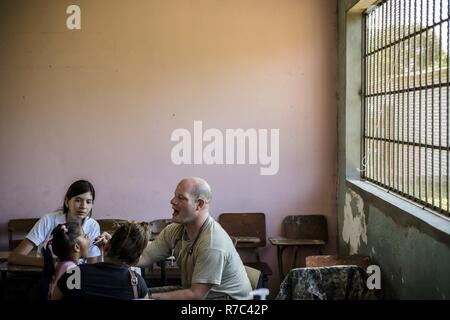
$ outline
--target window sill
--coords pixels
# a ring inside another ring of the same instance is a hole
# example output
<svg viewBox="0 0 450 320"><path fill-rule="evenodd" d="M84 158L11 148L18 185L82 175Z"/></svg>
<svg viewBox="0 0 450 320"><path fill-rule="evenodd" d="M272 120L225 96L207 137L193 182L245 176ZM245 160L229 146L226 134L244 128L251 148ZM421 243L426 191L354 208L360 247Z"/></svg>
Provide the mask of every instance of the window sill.
<svg viewBox="0 0 450 320"><path fill-rule="evenodd" d="M398 195L389 192L368 182L355 179L346 179L347 185L355 187L359 189L367 194L373 196L374 200L383 201L393 207L404 213L412 216L436 230L450 237L450 219L428 209L425 209L405 199Z"/></svg>

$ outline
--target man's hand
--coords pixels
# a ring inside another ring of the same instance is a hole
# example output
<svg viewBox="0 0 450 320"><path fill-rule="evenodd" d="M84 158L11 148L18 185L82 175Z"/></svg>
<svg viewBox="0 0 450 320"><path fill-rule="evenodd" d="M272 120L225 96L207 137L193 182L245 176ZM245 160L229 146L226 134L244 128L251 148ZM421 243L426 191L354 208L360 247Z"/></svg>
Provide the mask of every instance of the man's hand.
<svg viewBox="0 0 450 320"><path fill-rule="evenodd" d="M202 300L207 297L208 293L212 286L212 284L207 284L193 283L191 288L167 292L155 293L151 294L150 299L161 300Z"/></svg>
<svg viewBox="0 0 450 320"><path fill-rule="evenodd" d="M111 240L112 236L108 233L107 232L103 232L100 236L97 236L94 240L93 244L97 246L101 249L103 249L106 244Z"/></svg>

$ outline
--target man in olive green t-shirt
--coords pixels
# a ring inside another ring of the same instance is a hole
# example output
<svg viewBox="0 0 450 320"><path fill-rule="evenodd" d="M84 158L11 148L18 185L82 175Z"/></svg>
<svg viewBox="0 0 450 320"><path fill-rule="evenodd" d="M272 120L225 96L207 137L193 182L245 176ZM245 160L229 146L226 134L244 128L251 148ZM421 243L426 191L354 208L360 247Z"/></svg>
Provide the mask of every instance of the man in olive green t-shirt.
<svg viewBox="0 0 450 320"><path fill-rule="evenodd" d="M212 195L210 187L206 181L200 178L185 178L177 185L174 196L171 202L173 210L172 219L173 223L166 227L158 236L144 251L139 262L139 266L148 266L157 261L174 256L181 271L183 289L169 292L155 293L150 296L154 299L175 299L179 300L188 299L248 299L251 288L244 266L229 236L223 229L209 214L209 206Z"/></svg>

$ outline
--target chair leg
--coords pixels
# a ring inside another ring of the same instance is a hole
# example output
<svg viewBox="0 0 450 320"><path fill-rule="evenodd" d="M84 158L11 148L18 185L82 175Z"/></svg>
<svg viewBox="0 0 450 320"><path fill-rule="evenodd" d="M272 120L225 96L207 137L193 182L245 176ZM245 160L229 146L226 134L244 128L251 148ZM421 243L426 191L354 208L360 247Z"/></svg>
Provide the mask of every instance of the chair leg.
<svg viewBox="0 0 450 320"><path fill-rule="evenodd" d="M161 274L161 278L162 286L166 286L167 284L167 278L166 273L165 260L164 260L160 262L161 264L160 268Z"/></svg>
<svg viewBox="0 0 450 320"><path fill-rule="evenodd" d="M265 274L263 274L263 279L262 277L263 281L263 287L265 288L269 287L267 286L268 284L268 276Z"/></svg>
<svg viewBox="0 0 450 320"><path fill-rule="evenodd" d="M294 256L292 264L292 269L294 269L296 265L298 251L299 247L297 245L294 250Z"/></svg>
<svg viewBox="0 0 450 320"><path fill-rule="evenodd" d="M278 265L279 275L280 281L283 281L284 277L283 270L282 255L283 247L281 245L277 245L277 257Z"/></svg>
<svg viewBox="0 0 450 320"><path fill-rule="evenodd" d="M255 254L257 262L260 263L261 261L258 249L255 249Z"/></svg>

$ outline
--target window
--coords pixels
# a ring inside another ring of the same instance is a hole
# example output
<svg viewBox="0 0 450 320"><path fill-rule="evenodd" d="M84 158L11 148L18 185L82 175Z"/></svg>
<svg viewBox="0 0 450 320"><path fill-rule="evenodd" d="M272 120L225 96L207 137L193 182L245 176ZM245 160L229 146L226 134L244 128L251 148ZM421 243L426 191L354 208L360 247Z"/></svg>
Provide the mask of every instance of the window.
<svg viewBox="0 0 450 320"><path fill-rule="evenodd" d="M363 19L362 80L362 178L448 216L449 212L449 154L450 150L449 87L449 0L387 0L366 11Z"/></svg>

